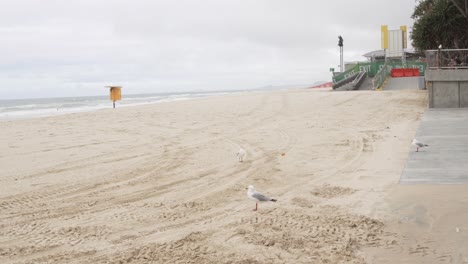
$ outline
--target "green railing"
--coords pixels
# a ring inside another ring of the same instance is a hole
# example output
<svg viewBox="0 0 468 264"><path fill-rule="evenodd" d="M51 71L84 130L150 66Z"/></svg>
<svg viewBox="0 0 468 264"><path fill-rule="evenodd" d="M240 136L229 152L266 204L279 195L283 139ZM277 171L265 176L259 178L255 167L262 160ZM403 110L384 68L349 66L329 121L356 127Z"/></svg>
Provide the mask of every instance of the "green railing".
<svg viewBox="0 0 468 264"><path fill-rule="evenodd" d="M363 71L367 72L369 77L373 77L377 75L385 64L385 62L372 62L374 63L366 62L359 62L346 71L337 75L332 78L334 84L352 75ZM387 63L387 67L396 68L418 68L420 72L420 76L424 76L425 71L426 67L426 63L418 61L407 61L405 65L401 62L391 62Z"/></svg>
<svg viewBox="0 0 468 264"><path fill-rule="evenodd" d="M337 75L332 78L334 84L335 84L359 72L359 64L358 64L347 70L346 71L341 73Z"/></svg>
<svg viewBox="0 0 468 264"><path fill-rule="evenodd" d="M383 84L385 80L390 74L391 68L392 67L387 64L384 64L377 73L374 77L372 81L373 87L374 90L380 88Z"/></svg>

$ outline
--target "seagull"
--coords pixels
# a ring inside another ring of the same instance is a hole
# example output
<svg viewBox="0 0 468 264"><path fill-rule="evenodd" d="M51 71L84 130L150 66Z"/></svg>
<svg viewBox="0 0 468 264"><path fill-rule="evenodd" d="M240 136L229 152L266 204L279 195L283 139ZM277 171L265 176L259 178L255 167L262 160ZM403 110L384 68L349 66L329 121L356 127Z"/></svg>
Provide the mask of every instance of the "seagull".
<svg viewBox="0 0 468 264"><path fill-rule="evenodd" d="M247 189L248 190L247 193L248 198L256 202L256 208L252 210L255 211L257 211L258 207L258 202L269 202L267 201L277 202L277 200L266 196L264 194L260 193L255 190L254 186L250 185L249 185Z"/></svg>
<svg viewBox="0 0 468 264"><path fill-rule="evenodd" d="M428 145L418 141L417 139L413 139L412 144L412 145L416 146L417 150L415 151L417 152L420 150L418 149L426 146L428 146Z"/></svg>
<svg viewBox="0 0 468 264"><path fill-rule="evenodd" d="M236 155L237 155L238 159L239 162L243 162L246 155L246 151L242 148L240 148Z"/></svg>

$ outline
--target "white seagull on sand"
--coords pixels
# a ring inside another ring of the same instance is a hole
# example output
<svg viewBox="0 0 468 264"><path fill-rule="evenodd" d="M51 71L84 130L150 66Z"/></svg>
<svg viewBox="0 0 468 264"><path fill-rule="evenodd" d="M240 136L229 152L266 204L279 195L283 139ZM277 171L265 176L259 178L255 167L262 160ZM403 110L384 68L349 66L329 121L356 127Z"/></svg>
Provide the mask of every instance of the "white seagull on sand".
<svg viewBox="0 0 468 264"><path fill-rule="evenodd" d="M239 162L243 162L246 155L246 151L242 148L240 148L236 155L237 155L238 159Z"/></svg>
<svg viewBox="0 0 468 264"><path fill-rule="evenodd" d="M413 139L412 144L413 145L415 146L417 150L415 151L417 152L420 150L418 149L424 147L428 146L428 145L418 141L417 139Z"/></svg>
<svg viewBox="0 0 468 264"><path fill-rule="evenodd" d="M267 201L277 202L277 200L266 196L264 194L260 193L255 190L254 186L250 185L249 185L247 189L248 189L247 194L248 198L256 202L256 208L252 210L255 211L257 211L259 202L269 202Z"/></svg>

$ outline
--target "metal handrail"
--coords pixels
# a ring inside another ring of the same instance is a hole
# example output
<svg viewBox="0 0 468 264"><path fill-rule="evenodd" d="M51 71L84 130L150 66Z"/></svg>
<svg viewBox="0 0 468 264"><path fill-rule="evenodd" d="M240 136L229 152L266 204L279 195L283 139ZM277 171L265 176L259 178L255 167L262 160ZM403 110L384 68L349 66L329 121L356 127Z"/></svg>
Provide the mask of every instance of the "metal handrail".
<svg viewBox="0 0 468 264"><path fill-rule="evenodd" d="M426 55L427 69L468 69L468 49L439 49L437 50L427 50Z"/></svg>
<svg viewBox="0 0 468 264"><path fill-rule="evenodd" d="M359 88L359 87L363 82L366 77L367 73L366 71L363 71L359 73L357 77L353 80L352 85L354 89L354 90L358 88Z"/></svg>
<svg viewBox="0 0 468 264"><path fill-rule="evenodd" d="M338 82L332 85L333 89L336 89L340 87L353 81L354 81L354 80L359 73L360 72L356 73L355 73Z"/></svg>
<svg viewBox="0 0 468 264"><path fill-rule="evenodd" d="M385 80L390 74L389 74L392 67L385 63L372 80L373 88L375 90L381 87L383 84Z"/></svg>

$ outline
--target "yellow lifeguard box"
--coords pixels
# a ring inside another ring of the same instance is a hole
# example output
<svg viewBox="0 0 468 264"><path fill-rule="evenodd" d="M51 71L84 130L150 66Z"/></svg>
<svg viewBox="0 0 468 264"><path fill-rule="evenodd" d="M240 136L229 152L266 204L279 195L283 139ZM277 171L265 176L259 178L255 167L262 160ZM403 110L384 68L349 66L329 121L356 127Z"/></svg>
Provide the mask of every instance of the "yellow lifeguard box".
<svg viewBox="0 0 468 264"><path fill-rule="evenodd" d="M115 108L115 101L120 100L121 100L121 86L105 86L110 88L110 100L114 101L113 102L113 108Z"/></svg>

